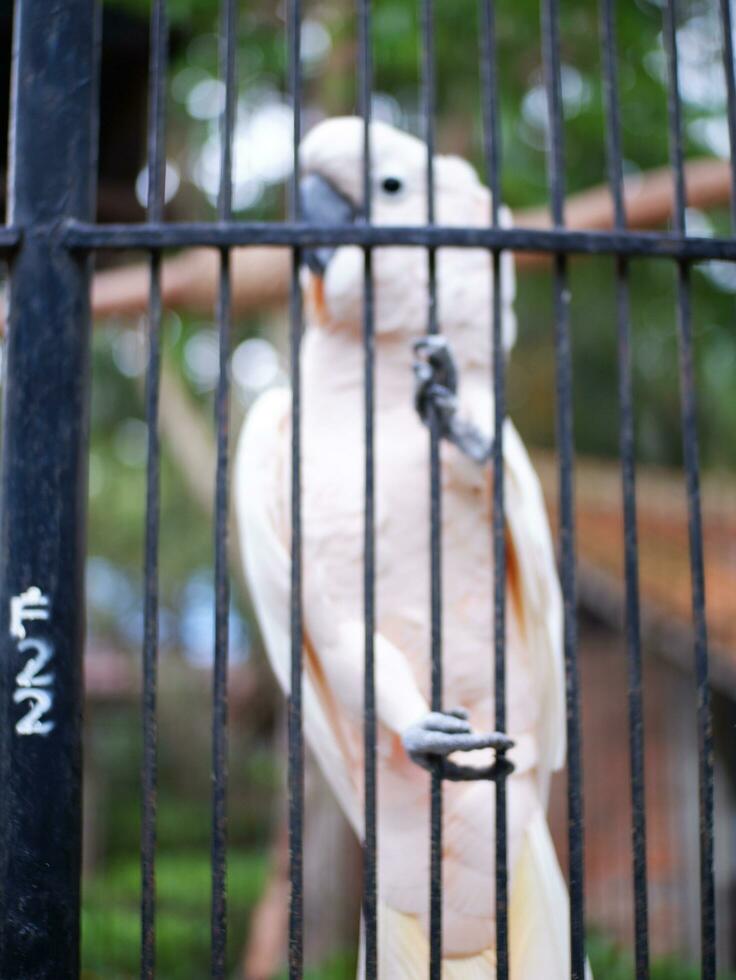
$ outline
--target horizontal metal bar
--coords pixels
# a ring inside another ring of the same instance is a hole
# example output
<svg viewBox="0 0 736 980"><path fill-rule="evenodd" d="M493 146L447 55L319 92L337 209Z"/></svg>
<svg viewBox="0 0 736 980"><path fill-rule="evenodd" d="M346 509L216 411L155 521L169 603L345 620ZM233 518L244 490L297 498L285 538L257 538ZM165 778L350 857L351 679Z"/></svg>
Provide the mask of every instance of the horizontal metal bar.
<svg viewBox="0 0 736 980"><path fill-rule="evenodd" d="M596 254L672 258L695 261L714 259L736 261L736 239L691 237L666 233L613 231L609 232L548 229L435 226L370 226L362 224L343 226L320 226L291 222L196 222L93 225L70 220L63 233L63 241L69 248L110 249L159 249L193 246L213 247L266 245L298 247L328 245L448 247L479 248L560 254Z"/></svg>
<svg viewBox="0 0 736 980"><path fill-rule="evenodd" d="M8 226L6 227L0 227L0 255L8 251L15 249L20 243L22 235L20 228Z"/></svg>

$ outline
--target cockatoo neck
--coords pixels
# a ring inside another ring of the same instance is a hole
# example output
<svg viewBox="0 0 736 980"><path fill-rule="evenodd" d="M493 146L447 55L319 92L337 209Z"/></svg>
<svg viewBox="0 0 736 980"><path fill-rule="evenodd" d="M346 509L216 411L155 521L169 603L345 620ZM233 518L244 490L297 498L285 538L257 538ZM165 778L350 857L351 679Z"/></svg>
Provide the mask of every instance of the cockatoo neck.
<svg viewBox="0 0 736 980"><path fill-rule="evenodd" d="M348 400L361 403L365 372L365 353L360 333L341 330L330 331L323 326L312 325L306 329L303 344L303 375L307 388L305 399L310 398L317 404L324 404L328 412L340 411L340 404ZM393 408L402 404L412 405L413 391L412 353L410 344L397 338L382 338L375 344L375 403L378 410Z"/></svg>

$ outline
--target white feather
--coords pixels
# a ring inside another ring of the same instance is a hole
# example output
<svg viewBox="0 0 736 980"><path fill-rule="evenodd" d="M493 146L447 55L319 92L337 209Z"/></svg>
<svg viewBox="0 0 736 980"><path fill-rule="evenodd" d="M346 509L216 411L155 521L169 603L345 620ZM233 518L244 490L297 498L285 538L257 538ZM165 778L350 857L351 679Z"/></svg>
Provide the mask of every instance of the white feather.
<svg viewBox="0 0 736 980"><path fill-rule="evenodd" d="M235 463L235 500L244 566L250 592L268 656L277 679L285 694L289 695L291 656L290 623L290 557L287 544L289 532L287 510L289 471L287 454L289 443L291 398L287 389L274 389L261 396L252 408L241 433ZM305 670L303 682L304 722L306 737L342 808L358 834L362 834L362 821L354 774L352 779L322 704L315 691L309 672Z"/></svg>

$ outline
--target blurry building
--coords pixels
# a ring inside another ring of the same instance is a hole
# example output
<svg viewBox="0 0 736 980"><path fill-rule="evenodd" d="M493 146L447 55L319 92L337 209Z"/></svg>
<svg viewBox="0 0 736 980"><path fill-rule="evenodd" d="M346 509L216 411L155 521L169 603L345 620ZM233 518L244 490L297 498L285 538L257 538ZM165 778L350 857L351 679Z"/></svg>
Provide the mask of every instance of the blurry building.
<svg viewBox="0 0 736 980"><path fill-rule="evenodd" d="M682 473L640 468L638 475L638 523L642 626L649 924L652 956L672 954L697 963L700 945L698 754L686 497ZM616 463L579 459L576 468L576 493L585 823L586 907L588 923L630 947L633 943L633 907L628 702L628 666L624 624L623 528L620 468ZM736 484L732 478L705 477L702 494L710 664L713 695L715 755L715 857L720 968L736 965ZM564 868L567 862L565 775L555 783L551 802L553 830ZM553 459L536 459L555 522L556 471Z"/></svg>

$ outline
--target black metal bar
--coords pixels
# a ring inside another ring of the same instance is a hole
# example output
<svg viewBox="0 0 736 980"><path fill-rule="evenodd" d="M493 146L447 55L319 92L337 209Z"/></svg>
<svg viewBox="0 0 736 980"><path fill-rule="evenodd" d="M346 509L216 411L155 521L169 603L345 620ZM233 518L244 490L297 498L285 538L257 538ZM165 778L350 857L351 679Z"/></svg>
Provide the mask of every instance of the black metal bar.
<svg viewBox="0 0 736 980"><path fill-rule="evenodd" d="M684 157L682 141L682 127L678 64L676 10L673 0L666 0L663 10L663 40L667 59L668 75L668 117L671 165L673 170L675 201L673 212L672 223L677 233L686 235L685 221L686 193L684 174Z"/></svg>
<svg viewBox="0 0 736 980"><path fill-rule="evenodd" d="M433 711L441 711L443 699L442 650L441 470L439 421L434 410L428 414L429 430L430 478L430 573L431 634L430 645L431 669L431 706ZM442 764L438 760L431 774L430 803L430 953L429 980L440 980L442 969L442 815L443 808ZM421 0L421 107L424 139L426 144L426 191L427 225L433 226L435 219L434 157L435 147L435 89L434 0ZM428 274L428 333L435 334L439 331L437 304L436 250L430 245L427 252Z"/></svg>
<svg viewBox="0 0 736 980"><path fill-rule="evenodd" d="M714 858L714 815L713 730L708 660L708 646L705 610L705 591L697 429L697 415L694 382L689 276L688 266L681 265L678 277L678 316L681 411L688 506L688 518L694 634L694 657L697 692L697 709L699 773L700 888L701 892L701 959L703 980L716 980L716 936Z"/></svg>
<svg viewBox="0 0 736 980"><path fill-rule="evenodd" d="M679 262L677 280L677 315L683 447L688 503L688 518L694 636L694 659L697 693L697 719L699 762L699 810L701 921L701 967L703 980L716 980L716 938L714 860L713 732L710 694L705 597L696 402L694 380L689 265ZM686 201L677 43L677 12L674 0L668 0L664 10L664 39L669 75L668 98L670 150L675 177L675 207L673 224L680 234L684 234Z"/></svg>
<svg viewBox="0 0 736 980"><path fill-rule="evenodd" d="M626 216L624 198L623 164L618 86L617 51L615 21L615 0L602 0L600 8L603 75L603 83L605 99L606 145L610 189L614 206L614 223L616 231L624 231L626 227Z"/></svg>
<svg viewBox="0 0 736 980"><path fill-rule="evenodd" d="M163 220L165 197L165 170L166 164L165 149L166 87L166 80L168 56L168 24L166 8L166 0L154 0L152 7L150 20L149 99L147 131L147 151L148 155L147 172L148 181L147 190L147 222L160 224Z"/></svg>
<svg viewBox="0 0 736 980"><path fill-rule="evenodd" d="M290 852L289 967L289 980L300 980L303 974L303 830L304 808L304 748L302 702L303 654L301 486L301 363L300 359L303 316L299 274L302 252L293 242L290 296L290 376L292 393L291 496L291 668L288 709L289 848ZM301 0L289 0L287 21L289 78L293 115L293 166L289 189L289 216L292 221L298 221L300 216L299 181L299 146L301 139L301 79L300 64Z"/></svg>
<svg viewBox="0 0 736 980"><path fill-rule="evenodd" d="M440 441L439 423L435 413L430 411L429 418L430 444L430 487L431 645L431 706L433 711L441 711L443 683L442 668L442 590L441 531L442 519ZM442 784L442 764L439 760L431 774L430 807L430 980L441 980L442 964L442 808L443 799Z"/></svg>
<svg viewBox="0 0 736 980"><path fill-rule="evenodd" d="M577 655L577 622L573 467L574 449L572 398L572 365L569 314L570 299L566 256L559 255L555 258L554 285L556 387L557 418L556 423L559 464L559 530L561 577L564 607L564 648L566 683L570 918L570 963L572 980L585 980L583 800L582 783L579 678ZM554 224L557 228L564 226L564 199L565 195L563 121L558 0L542 0L543 61L548 108L548 166L551 210Z"/></svg>
<svg viewBox="0 0 736 980"><path fill-rule="evenodd" d="M141 914L141 977L150 980L155 976L156 933L155 926L156 901L157 769L158 742L157 715L158 652L158 572L160 505L160 451L158 425L160 374L160 336L162 312L161 291L161 254L153 251L150 258L150 283L148 329L148 360L146 376L145 409L148 438L147 446L144 578L144 617L142 707L143 750L142 771L141 875L142 879ZM151 13L150 40L148 144L148 198L147 215L149 222L162 222L165 187L165 109L168 32L165 0L155 0Z"/></svg>
<svg viewBox="0 0 736 980"><path fill-rule="evenodd" d="M161 224L94 225L73 220L66 223L61 240L72 249L164 249L198 245L211 247L260 245L302 247L317 245L400 246L479 248L504 251L549 253L553 255L577 254L612 255L647 258L672 258L690 261L721 260L736 261L736 241L732 238L710 238L649 232L613 231L608 232L567 230L563 228L546 229L443 226L399 226L357 224L346 226L311 225L292 222L243 222L228 224L212 222L185 222Z"/></svg>
<svg viewBox="0 0 736 980"><path fill-rule="evenodd" d="M500 253L496 250L492 252L493 286L492 321L492 380L494 400L492 425L494 433L492 462L493 484L492 540L494 569L494 706L496 731L506 731L506 533L504 487L504 453L503 434L505 415L505 354L503 349L501 296L502 290ZM491 228L499 227L499 210L501 202L501 136L498 101L498 78L496 54L495 0L481 0L481 81L484 124L484 142L487 182L491 195ZM507 791L505 766L500 766L496 781L495 826L496 944L496 980L507 980L509 973L508 922ZM497 753L497 759L503 759L503 753Z"/></svg>
<svg viewBox="0 0 736 980"><path fill-rule="evenodd" d="M550 208L553 224L557 229L564 227L565 179L563 111L562 101L559 27L559 12L557 0L542 0L541 9L541 20L543 55L544 81L547 103L547 167L550 198Z"/></svg>
<svg viewBox="0 0 736 980"><path fill-rule="evenodd" d="M434 175L436 91L435 65L434 18L434 0L422 0L421 5L421 109L424 141L426 145L426 190L427 224L431 226L435 224L435 198ZM436 305L430 307L430 333L436 332ZM437 297L432 295L433 286L430 278L430 299L434 304Z"/></svg>
<svg viewBox="0 0 736 980"><path fill-rule="evenodd" d="M624 553L626 596L626 638L628 661L628 677L629 745L632 811L632 841L635 959L637 980L649 980L648 912L644 759L644 736L637 529L636 514L634 414L630 327L630 303L627 260L620 256L616 263L620 422L620 449L622 469L622 492L624 523ZM607 157L616 228L623 229L626 224L623 177L615 21L615 0L602 0L600 11L606 116Z"/></svg>
<svg viewBox="0 0 736 980"><path fill-rule="evenodd" d="M75 980L79 975L79 918L81 849L82 665L85 620L84 580L89 402L90 261L66 251L58 235L66 217L92 220L95 209L99 16L94 0L76 0L50 5L44 0L16 2L14 19L9 219L12 226L1 233L6 244L19 246L9 266L9 330L5 387L0 534L0 787L0 976L7 980Z"/></svg>
<svg viewBox="0 0 736 980"><path fill-rule="evenodd" d="M731 229L736 232L736 84L733 41L733 21L731 9L731 0L720 0L723 46L723 57L727 96L727 113L729 132L730 159L731 165Z"/></svg>
<svg viewBox="0 0 736 980"><path fill-rule="evenodd" d="M217 314L219 341L219 372L215 404L217 454L215 485L215 517L214 540L215 562L215 625L213 675L212 764L212 815L211 974L214 980L224 980L226 973L227 931L227 809L228 759L227 755L229 620L230 590L228 570L230 394L229 371L231 315L230 250L226 247L221 250ZM237 17L235 0L222 0L220 15L220 74L225 87L225 101L220 122L220 176L218 202L218 218L225 222L232 218L232 141L237 98L236 81L236 43Z"/></svg>
<svg viewBox="0 0 736 980"><path fill-rule="evenodd" d="M376 980L378 974L377 913L377 796L375 670L374 642L375 628L375 543L374 414L375 364L374 302L372 251L366 246L364 253L363 343L364 347L364 451L365 455L364 526L364 770L363 915L366 980ZM371 154L371 101L373 77L371 50L371 0L358 0L358 43L359 55L358 78L360 111L363 119L363 210L366 223L370 225L372 210Z"/></svg>

